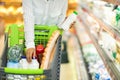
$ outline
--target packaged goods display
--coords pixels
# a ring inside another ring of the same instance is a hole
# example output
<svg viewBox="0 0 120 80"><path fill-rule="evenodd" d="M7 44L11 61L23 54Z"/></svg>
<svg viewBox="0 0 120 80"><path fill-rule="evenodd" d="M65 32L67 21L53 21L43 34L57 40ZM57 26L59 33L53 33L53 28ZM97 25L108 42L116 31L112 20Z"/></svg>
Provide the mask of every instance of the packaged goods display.
<svg viewBox="0 0 120 80"><path fill-rule="evenodd" d="M88 72L90 76L89 76L91 80L112 80L111 77L108 72L101 58L94 45L93 44L93 43L87 33L85 29L84 30L84 25L82 25L82 22L77 22L77 24L75 25L80 25L80 27L76 26L76 28L79 32L77 32L77 34L82 45L83 56L85 60L85 62L87 66ZM90 24L91 27L96 27L97 26L94 26ZM91 32L93 36L95 32L93 32L91 31ZM81 30L83 32L81 33L85 33L84 34L80 34ZM86 41L84 40L86 37L87 40ZM93 31L95 30L92 28ZM98 28L94 29L97 30L97 29ZM98 39L97 37L96 39ZM83 36L85 37L82 37Z"/></svg>
<svg viewBox="0 0 120 80"><path fill-rule="evenodd" d="M104 65L102 60L98 54L98 53L93 45L94 44L88 44L84 46L83 45L83 50L85 59L88 64L89 73L92 75L92 80L112 80Z"/></svg>

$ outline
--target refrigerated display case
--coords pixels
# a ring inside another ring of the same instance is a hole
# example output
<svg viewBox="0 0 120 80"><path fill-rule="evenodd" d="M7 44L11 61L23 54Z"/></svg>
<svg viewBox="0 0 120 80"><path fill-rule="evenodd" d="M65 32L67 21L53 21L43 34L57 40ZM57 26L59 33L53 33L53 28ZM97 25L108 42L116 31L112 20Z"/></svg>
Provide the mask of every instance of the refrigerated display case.
<svg viewBox="0 0 120 80"><path fill-rule="evenodd" d="M115 10L113 10L116 3L114 2L117 2L118 7L119 1L115 0L106 0L102 1L102 0L95 1L97 0L81 0L81 1L78 7L80 8L78 10L80 14L78 20L83 24L86 31L92 41L92 42L97 50L102 60L103 61L106 68L112 80L119 80L120 78L119 72L120 74L119 66L120 68L119 59L119 51L120 35L119 30L120 29L116 28L116 17L117 11ZM97 22L97 26L95 25ZM105 2L103 1L107 1L107 2ZM94 22L91 21L95 20L94 21ZM92 24L93 26L90 25Z"/></svg>

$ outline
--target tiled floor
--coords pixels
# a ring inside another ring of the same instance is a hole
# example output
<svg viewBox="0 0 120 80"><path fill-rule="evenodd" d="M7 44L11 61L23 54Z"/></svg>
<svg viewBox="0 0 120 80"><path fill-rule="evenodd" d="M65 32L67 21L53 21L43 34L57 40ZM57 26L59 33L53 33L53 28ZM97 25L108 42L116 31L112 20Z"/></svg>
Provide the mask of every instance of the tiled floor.
<svg viewBox="0 0 120 80"><path fill-rule="evenodd" d="M68 42L68 53L69 63L63 64L61 64L61 69L60 73L61 71L60 76L60 80L77 80L76 69L75 70L74 58L72 52L73 52L72 49L69 48L73 45L70 44L70 42Z"/></svg>

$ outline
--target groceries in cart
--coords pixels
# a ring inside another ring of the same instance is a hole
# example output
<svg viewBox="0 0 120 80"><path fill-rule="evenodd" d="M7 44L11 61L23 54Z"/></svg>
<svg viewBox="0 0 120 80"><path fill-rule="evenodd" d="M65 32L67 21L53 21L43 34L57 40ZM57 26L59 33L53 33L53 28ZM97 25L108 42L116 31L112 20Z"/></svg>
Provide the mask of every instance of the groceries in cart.
<svg viewBox="0 0 120 80"><path fill-rule="evenodd" d="M36 48L36 53L37 59L39 63L40 66L41 64L41 62L42 60L45 47L41 44L39 45L37 45Z"/></svg>
<svg viewBox="0 0 120 80"><path fill-rule="evenodd" d="M23 53L23 47L19 45L15 45L15 46L10 47L8 51L8 55L7 53L8 59L7 57L8 61L13 62L19 62L20 58Z"/></svg>
<svg viewBox="0 0 120 80"><path fill-rule="evenodd" d="M39 64L36 57L35 59L34 56L31 63L28 63L26 59L26 56L22 56L24 55L23 50L23 46L21 45L17 45L10 47L8 51L7 58L7 67L10 68L16 68L29 69L39 69ZM38 50L36 50L37 52L36 51L37 55L42 48L40 47L35 48ZM43 50L42 52L44 52Z"/></svg>
<svg viewBox="0 0 120 80"><path fill-rule="evenodd" d="M42 68L47 69L49 66L49 62L52 60L49 60L53 57L54 53L53 55L52 50L55 46L56 41L60 34L60 32L58 31L57 31L53 32L53 33L48 41L48 44L47 44L45 49L44 45L40 44L36 45L36 57L34 57L33 56L32 61L31 63L27 62L26 57L24 53L23 48L24 48L23 45L15 45L9 48L7 56L7 67L10 68L15 68L30 69L37 69Z"/></svg>
<svg viewBox="0 0 120 80"><path fill-rule="evenodd" d="M38 29L41 31L36 30L35 35L36 55L37 56L32 58L32 62L30 63L28 63L25 55L25 51L26 51L24 43L24 34L23 32L19 32L23 30L22 28L24 27L16 25L12 25L11 24L10 29L16 30L14 31L10 30L8 37L9 39L8 46L7 58L7 62L6 64L7 66L3 71L5 70L6 75L0 76L0 79L5 80L3 79L12 80L44 80L49 79L51 80L53 76L49 76L53 74L49 71L51 71L51 67L54 67L54 71L57 72L59 71L59 65L57 64L60 64L59 58L60 52L56 52L56 50L61 50L59 49L61 48L57 49L59 46L57 41L60 36L61 33L55 25L54 28L50 28L50 31L48 26L47 31L43 31L41 30L43 29ZM19 37L14 37L17 33ZM38 26L35 28L37 29L40 27ZM17 28L18 26L18 32L16 32L17 30L16 26ZM14 41L13 39L17 40L19 41ZM47 71L47 73L44 73L44 71ZM20 38L21 39L16 39L16 38ZM56 74L55 72L56 76L58 73ZM45 29L47 28L42 28ZM57 75L56 77L58 77ZM49 33L46 33L47 32Z"/></svg>

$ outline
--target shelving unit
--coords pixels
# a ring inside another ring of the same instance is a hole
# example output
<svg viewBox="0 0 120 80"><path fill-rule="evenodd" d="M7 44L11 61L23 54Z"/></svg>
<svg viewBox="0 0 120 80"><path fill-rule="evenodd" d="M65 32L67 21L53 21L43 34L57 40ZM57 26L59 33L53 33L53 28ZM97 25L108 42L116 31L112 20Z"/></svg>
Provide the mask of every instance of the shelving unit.
<svg viewBox="0 0 120 80"><path fill-rule="evenodd" d="M102 0L113 4L120 5L120 0Z"/></svg>
<svg viewBox="0 0 120 80"><path fill-rule="evenodd" d="M92 35L92 33L90 31L89 25L86 21L84 17L81 15L80 15L78 19L81 21L82 21L83 24L85 29L87 32L89 36L93 42L93 43L97 50L104 63L104 64L107 69L107 70L109 73L112 79L113 80L119 80L120 78L120 72L116 66L115 62L112 60L110 58L105 50L98 44L98 40L96 39L94 35ZM96 14L93 14L89 7L88 7L84 4L80 4L81 9L95 20L99 23L101 29L103 29L105 31L115 39L116 41L120 42L120 33L110 25L102 20L96 16L94 15ZM119 5L120 3L120 1L112 0L105 0L105 1L115 4Z"/></svg>
<svg viewBox="0 0 120 80"><path fill-rule="evenodd" d="M72 45L72 49L71 47L72 53L71 51L72 55L72 56L74 59L72 63L75 64L76 71L77 75L77 80L91 80L89 78L85 64L85 63L82 53L81 48L79 44L80 44L76 36L72 36L72 38L69 45L68 46ZM74 43L71 42L75 41L74 42ZM69 55L70 55L70 54L69 53ZM81 74L81 72L82 72L82 73Z"/></svg>
<svg viewBox="0 0 120 80"><path fill-rule="evenodd" d="M120 33L116 30L110 25L106 23L100 19L95 16L90 10L87 6L81 4L81 8L85 11L93 18L98 22L102 29L103 29L107 32L116 40L120 42Z"/></svg>
<svg viewBox="0 0 120 80"><path fill-rule="evenodd" d="M96 48L104 63L112 79L113 80L119 80L120 78L120 74L118 73L120 73L116 67L114 63L108 56L104 50L104 48L103 50L101 46L100 46L95 38L91 33L88 26L90 25L86 24L85 19L82 17L78 17L81 19L85 29L87 32L89 36L93 42L93 43Z"/></svg>

